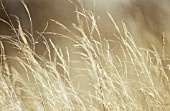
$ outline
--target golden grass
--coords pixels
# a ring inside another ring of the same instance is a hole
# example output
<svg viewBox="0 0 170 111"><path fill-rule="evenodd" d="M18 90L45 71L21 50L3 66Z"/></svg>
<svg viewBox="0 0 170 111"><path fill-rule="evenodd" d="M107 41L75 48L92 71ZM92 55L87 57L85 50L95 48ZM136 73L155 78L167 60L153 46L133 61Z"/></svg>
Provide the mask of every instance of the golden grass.
<svg viewBox="0 0 170 111"><path fill-rule="evenodd" d="M135 43L125 24L122 22L123 32L119 30L119 28L116 24L111 15L108 12L108 16L116 30L113 30L116 34L111 35L113 39L108 39L101 36L97 23L95 17L91 11L87 11L79 1L81 7L76 7L77 23L73 25L73 31L55 20L50 20L57 25L67 33L46 32L46 31L40 33L40 37L44 40L44 44L46 48L46 57L44 57L35 53L36 45L34 44L34 40L31 39L32 44L29 43L27 37L33 37L33 35L26 35L18 21L19 30L16 30L11 27L15 33L17 39L10 36L0 35L1 40L5 40L20 53L15 56L6 55L3 42L0 42L1 49L0 84L0 111L41 111L45 110L50 111L125 111L123 110L132 111L166 111L170 110L170 93L168 73L167 72L169 67L163 66L163 60L165 59L164 42L162 47L163 53L161 54L155 51L138 47ZM65 38L71 43L71 47L65 46L65 48L58 47L52 39L47 40L44 35L54 35L58 37ZM12 22L8 24L12 26Z"/></svg>

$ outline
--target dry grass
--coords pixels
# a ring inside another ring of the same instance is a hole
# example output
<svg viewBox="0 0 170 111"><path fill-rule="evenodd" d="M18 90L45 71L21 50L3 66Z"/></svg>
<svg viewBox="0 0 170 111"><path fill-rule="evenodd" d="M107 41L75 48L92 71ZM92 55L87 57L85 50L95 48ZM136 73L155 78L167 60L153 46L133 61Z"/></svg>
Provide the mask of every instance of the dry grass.
<svg viewBox="0 0 170 111"><path fill-rule="evenodd" d="M44 110L51 111L125 111L123 110L132 111L166 111L170 110L170 93L168 73L169 67L163 65L163 61L168 60L165 56L164 47L164 39L163 37L162 54L151 50L138 47L135 43L125 24L122 23L123 30L121 32L110 14L108 12L108 17L115 28L114 33L110 40L101 36L97 23L95 17L91 11L87 11L80 2L79 7L76 7L77 23L73 25L72 29L70 29L55 20L50 20L60 27L65 33L46 32L46 31L39 33L41 38L44 39L45 51L45 57L36 54L35 49L33 35L29 35L24 32L18 20L18 24L19 28L16 30L12 27L11 28L15 33L16 39L11 36L0 35L0 38L11 44L11 46L16 48L20 55L12 56L6 55L3 42L0 42L1 49L0 84L0 110L3 111L40 111ZM65 38L72 44L71 47L66 46L63 48L58 47L51 39L47 40L45 36L46 34L64 38ZM29 36L32 38L28 43ZM9 23L12 26L12 23Z"/></svg>

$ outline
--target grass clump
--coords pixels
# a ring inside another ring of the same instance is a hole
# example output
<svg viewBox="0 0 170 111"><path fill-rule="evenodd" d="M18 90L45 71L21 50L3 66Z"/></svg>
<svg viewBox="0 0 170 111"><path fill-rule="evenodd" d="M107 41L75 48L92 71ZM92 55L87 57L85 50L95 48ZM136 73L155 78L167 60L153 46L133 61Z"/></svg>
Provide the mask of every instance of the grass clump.
<svg viewBox="0 0 170 111"><path fill-rule="evenodd" d="M1 107L0 110L5 111L9 110L14 111L19 110L17 111L33 110L40 111L44 110L51 111L64 111L68 110L73 111L111 111L118 110L122 111L126 110L139 111L168 111L170 103L169 80L166 69L163 65L162 56L158 52L143 48L138 47L135 43L125 24L123 22L122 25L123 30L121 32L110 14L108 13L111 22L116 29L109 39L105 37L101 36L100 30L105 30L98 28L98 23L94 14L90 11L85 9L80 1L79 5L75 5L76 7L77 23L73 24L72 30L55 20L49 20L59 26L65 33L48 32L45 30L39 33L39 37L43 39L43 43L45 47L45 57L42 55L38 55L35 51L36 47L32 34L26 34L23 30L18 20L18 29L13 29L15 38L5 35L0 35L1 40L4 40L10 44L18 52L16 56L6 55L5 47L3 42L0 42L1 49L0 82L0 103ZM44 35L51 35L62 38L64 38L72 45L61 47L56 45L53 39L47 39ZM30 35L32 40L27 39ZM164 56L165 52L163 52L163 57Z"/></svg>

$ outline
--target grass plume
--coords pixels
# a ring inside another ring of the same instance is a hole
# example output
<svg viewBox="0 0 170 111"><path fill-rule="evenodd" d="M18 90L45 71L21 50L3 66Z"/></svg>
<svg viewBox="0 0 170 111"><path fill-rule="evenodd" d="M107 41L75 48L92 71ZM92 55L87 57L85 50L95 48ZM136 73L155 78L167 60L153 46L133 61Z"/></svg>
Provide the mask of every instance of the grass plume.
<svg viewBox="0 0 170 111"><path fill-rule="evenodd" d="M1 42L0 43L0 59L0 99L0 110L5 111L24 111L28 110L43 111L43 110L50 111L118 111L130 110L135 111L168 111L170 108L170 89L168 74L163 64L162 57L165 58L165 54L164 50L165 42L163 37L162 55L152 49L141 48L137 46L132 36L128 30L125 23L122 22L122 30L118 27L111 14L107 13L111 23L116 30L113 30L113 33L109 39L101 35L99 31L104 29L98 29L98 23L96 15L91 11L85 9L81 1L79 1L78 4L74 4L76 8L77 22L73 24L72 29L70 29L59 22L55 20L50 20L50 21L61 28L65 33L47 32L45 27L44 32L36 32L39 34L39 38L43 39L43 43L45 47L44 55L38 55L35 51L36 47L33 32L27 33L22 29L22 25L16 17L18 25L18 29L15 29L10 20L10 24L4 20L0 20L10 25L15 35L11 36L4 35L0 35ZM72 45L59 46L51 39L47 39L45 35L53 35L57 37L64 38ZM19 54L11 56L6 54L4 42L3 41L9 43ZM27 7L26 9L32 25L31 17ZM25 8L27 6L22 2Z"/></svg>

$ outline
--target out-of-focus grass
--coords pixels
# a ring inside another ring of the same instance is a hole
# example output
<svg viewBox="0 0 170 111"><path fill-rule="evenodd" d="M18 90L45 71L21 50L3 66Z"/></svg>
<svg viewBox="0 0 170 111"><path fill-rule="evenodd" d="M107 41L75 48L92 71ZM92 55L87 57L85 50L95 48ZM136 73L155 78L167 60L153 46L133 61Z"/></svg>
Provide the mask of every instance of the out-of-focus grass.
<svg viewBox="0 0 170 111"><path fill-rule="evenodd" d="M168 67L163 66L163 61L162 54L160 54L155 51L138 47L135 43L125 24L122 22L123 32L119 30L119 28L114 21L111 15L107 13L113 25L117 30L113 30L116 34L111 35L113 39L109 39L102 37L99 30L106 30L104 29L99 29L95 17L91 11L87 11L79 1L81 7L76 7L77 19L77 24L73 24L73 31L72 31L60 23L54 20L50 20L57 25L67 33L44 32L40 33L40 37L44 40L44 44L46 47L46 57L38 55L34 51L36 47L29 44L27 40L28 35L25 34L18 20L19 30L14 29L17 39L10 36L0 35L1 39L6 41L20 53L19 55L10 56L6 55L3 42L0 42L1 49L0 84L0 110L5 111L13 111L20 110L24 111L28 110L43 111L41 110L53 111L118 111L130 110L135 111L166 111L170 110L170 102L169 79L167 75ZM67 47L63 48L57 47L54 41L45 39L46 34L68 39L72 45L72 47Z"/></svg>

